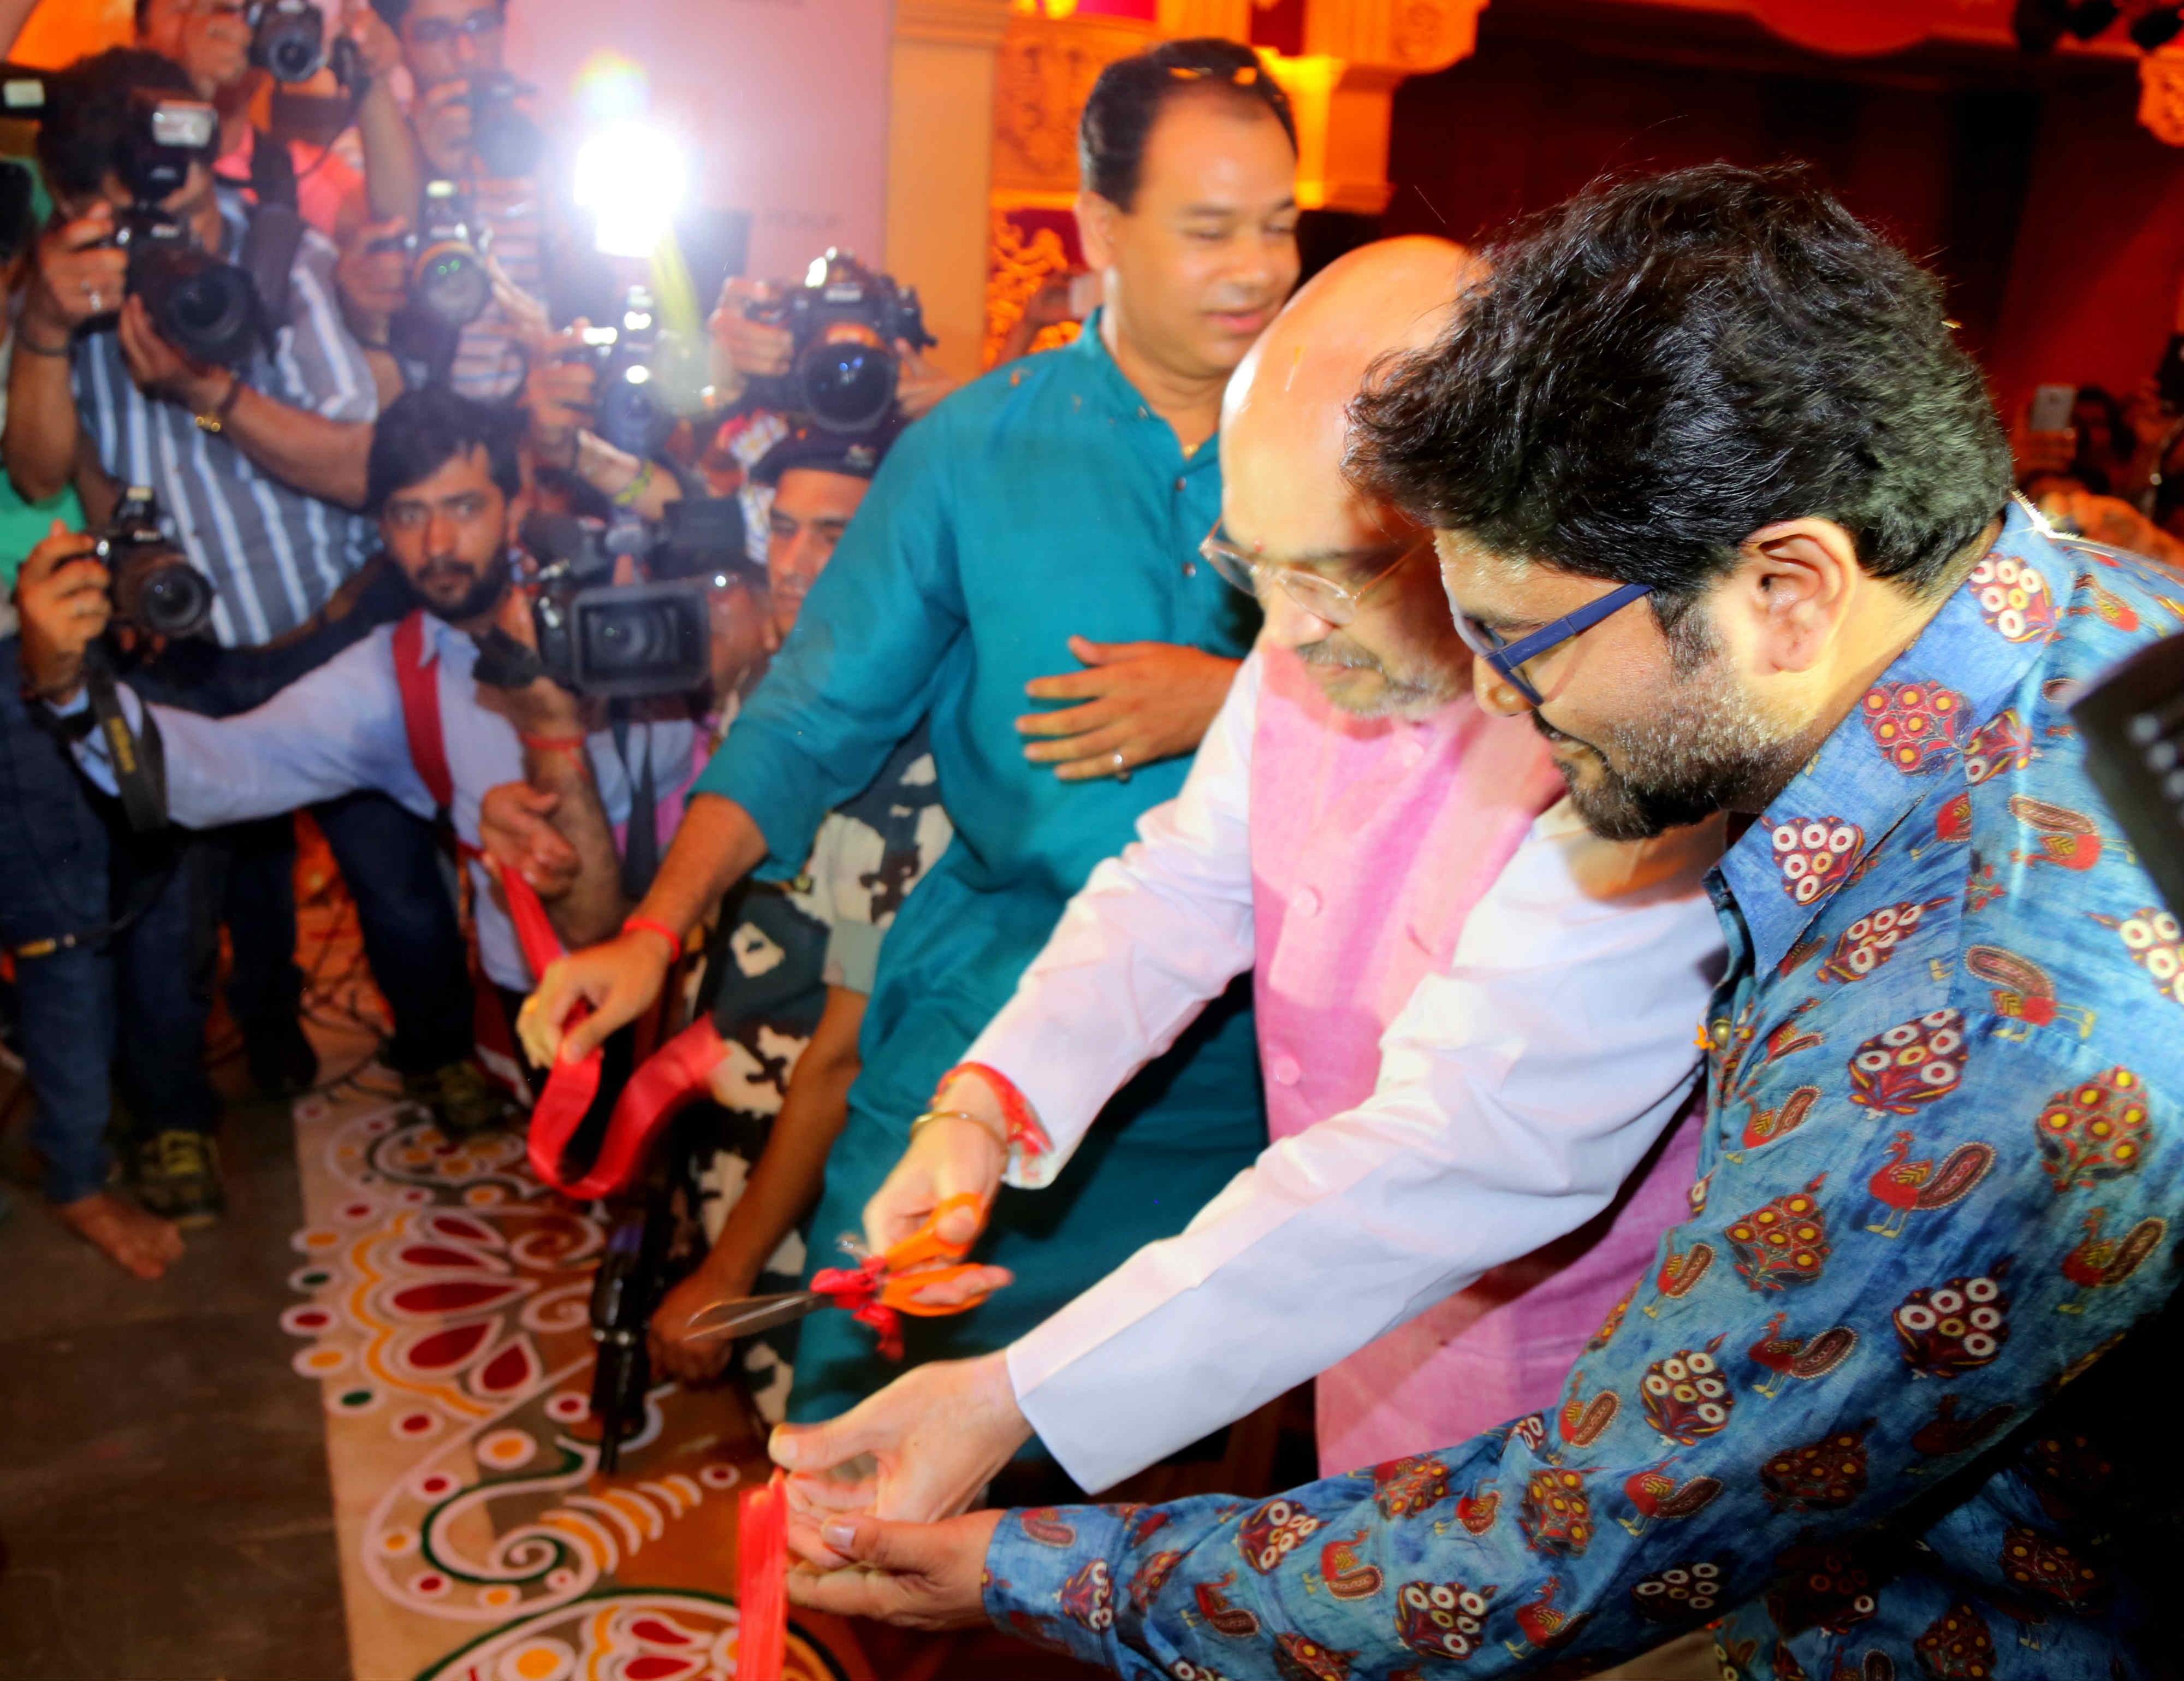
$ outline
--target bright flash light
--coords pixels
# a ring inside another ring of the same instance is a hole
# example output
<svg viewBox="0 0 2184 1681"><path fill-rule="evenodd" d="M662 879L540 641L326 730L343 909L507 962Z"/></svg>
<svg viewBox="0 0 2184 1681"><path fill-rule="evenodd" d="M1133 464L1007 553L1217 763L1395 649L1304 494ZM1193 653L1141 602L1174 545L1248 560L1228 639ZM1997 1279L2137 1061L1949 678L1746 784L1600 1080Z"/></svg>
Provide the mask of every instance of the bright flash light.
<svg viewBox="0 0 2184 1681"><path fill-rule="evenodd" d="M605 255L649 258L666 235L685 190L688 167L682 149L665 132L649 124L627 120L604 128L582 144L576 159L574 193L577 204L595 213L598 220L596 246Z"/></svg>

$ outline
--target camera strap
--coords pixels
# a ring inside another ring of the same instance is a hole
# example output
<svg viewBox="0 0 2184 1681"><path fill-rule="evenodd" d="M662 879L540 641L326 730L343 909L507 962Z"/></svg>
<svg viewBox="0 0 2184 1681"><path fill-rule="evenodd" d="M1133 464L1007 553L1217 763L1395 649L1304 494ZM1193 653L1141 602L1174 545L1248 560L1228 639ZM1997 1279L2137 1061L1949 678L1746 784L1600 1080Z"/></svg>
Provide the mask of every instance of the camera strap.
<svg viewBox="0 0 2184 1681"><path fill-rule="evenodd" d="M651 885L660 860L657 829L657 797L651 751L651 732L646 728L639 741L639 763L632 768L629 751L632 718L627 701L616 701L610 710L613 740L632 790L630 815L625 829L626 841L621 864L621 890L632 901L641 901Z"/></svg>
<svg viewBox="0 0 2184 1681"><path fill-rule="evenodd" d="M248 221L240 264L253 279L263 311L270 353L270 336L291 322L292 269L306 227L299 211L297 181L287 145L261 129L254 132L249 187L255 201Z"/></svg>
<svg viewBox="0 0 2184 1681"><path fill-rule="evenodd" d="M103 651L95 645L86 651L84 673L92 715L114 771L119 796L132 830L153 834L169 825L163 746L155 716L148 705L143 712L142 733L132 729L120 704L114 674Z"/></svg>

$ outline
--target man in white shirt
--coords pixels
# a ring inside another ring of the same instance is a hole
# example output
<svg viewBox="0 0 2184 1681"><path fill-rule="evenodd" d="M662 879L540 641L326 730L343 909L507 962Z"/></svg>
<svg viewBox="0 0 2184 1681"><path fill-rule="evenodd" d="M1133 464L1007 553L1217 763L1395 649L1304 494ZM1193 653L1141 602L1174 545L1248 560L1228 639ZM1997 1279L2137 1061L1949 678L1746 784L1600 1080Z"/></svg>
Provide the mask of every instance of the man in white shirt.
<svg viewBox="0 0 2184 1681"><path fill-rule="evenodd" d="M844 1505L922 1519L961 1509L1034 1431L1080 1484L1103 1488L1318 1372L1322 1465L1330 1472L1402 1456L1552 1403L1570 1361L1683 1210L1696 1138L1663 1135L1685 1108L1698 1061L1693 1036L1722 947L1700 879L1721 847L1713 827L1631 846L1594 840L1559 801L1540 738L1478 709L1426 533L1342 480L1347 400L1384 353L1425 344L1444 323L1466 257L1446 242L1404 239L1352 254L1301 291L1234 377L1223 416L1224 518L1201 552L1264 605L1268 622L1178 799L1146 814L1136 844L1097 868L1011 1000L942 1085L901 1164L866 1212L875 1248L904 1236L949 1196L1046 1185L1085 1135L1106 1095L1162 1050L1236 974L1253 969L1273 1146L1173 1239L1154 1244L1001 1354L919 1369L838 1421L774 1436L801 1512ZM878 1481L816 1476L870 1452ZM834 1557L801 1523L794 1539L816 1561Z"/></svg>

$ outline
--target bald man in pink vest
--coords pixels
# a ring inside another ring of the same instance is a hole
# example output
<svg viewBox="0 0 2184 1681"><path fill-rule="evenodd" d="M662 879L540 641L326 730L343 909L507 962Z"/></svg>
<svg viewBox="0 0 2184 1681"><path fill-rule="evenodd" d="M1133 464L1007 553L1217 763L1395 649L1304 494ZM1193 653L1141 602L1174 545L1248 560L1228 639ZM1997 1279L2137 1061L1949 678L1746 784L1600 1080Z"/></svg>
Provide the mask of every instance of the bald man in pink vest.
<svg viewBox="0 0 2184 1681"><path fill-rule="evenodd" d="M919 1369L834 1422L777 1432L773 1456L804 1474L874 1454L877 1478L793 1479L798 1499L927 1519L961 1509L1034 1432L1081 1486L1100 1490L1317 1373L1321 1466L1330 1474L1427 1450L1553 1403L1575 1354L1652 1259L1659 1232L1684 1214L1697 1129L1677 1126L1697 1072L1693 1035L1722 951L1701 877L1721 850L1714 828L1627 846L1592 838L1568 810L1541 740L1524 719L1490 718L1473 701L1469 658L1451 623L1429 535L1341 477L1348 401L1382 354L1424 344L1443 327L1466 258L1446 242L1407 238L1352 253L1301 291L1234 377L1223 417L1224 516L1201 554L1262 602L1267 622L1178 799L1146 814L1136 844L1094 872L1012 999L944 1081L866 1220L875 1248L907 1234L948 1196L1036 1193L1086 1136L1102 1103L1243 970L1252 971L1272 1146L1178 1237L1153 1245L1001 1354ZM799 1549L827 1563L812 1527L797 1526Z"/></svg>

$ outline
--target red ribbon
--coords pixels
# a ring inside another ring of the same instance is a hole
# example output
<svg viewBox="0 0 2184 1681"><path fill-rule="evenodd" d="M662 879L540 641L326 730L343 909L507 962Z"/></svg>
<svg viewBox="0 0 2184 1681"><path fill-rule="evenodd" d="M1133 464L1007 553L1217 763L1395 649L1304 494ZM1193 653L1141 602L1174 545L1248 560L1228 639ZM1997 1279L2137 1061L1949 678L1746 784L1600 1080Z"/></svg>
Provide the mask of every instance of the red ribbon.
<svg viewBox="0 0 2184 1681"><path fill-rule="evenodd" d="M875 1256L855 1269L826 1269L816 1273L810 1282L810 1290L828 1298L833 1306L847 1310L878 1334L878 1352L888 1360L900 1361L905 1357L900 1312L876 1300L888 1274L883 1257Z"/></svg>

